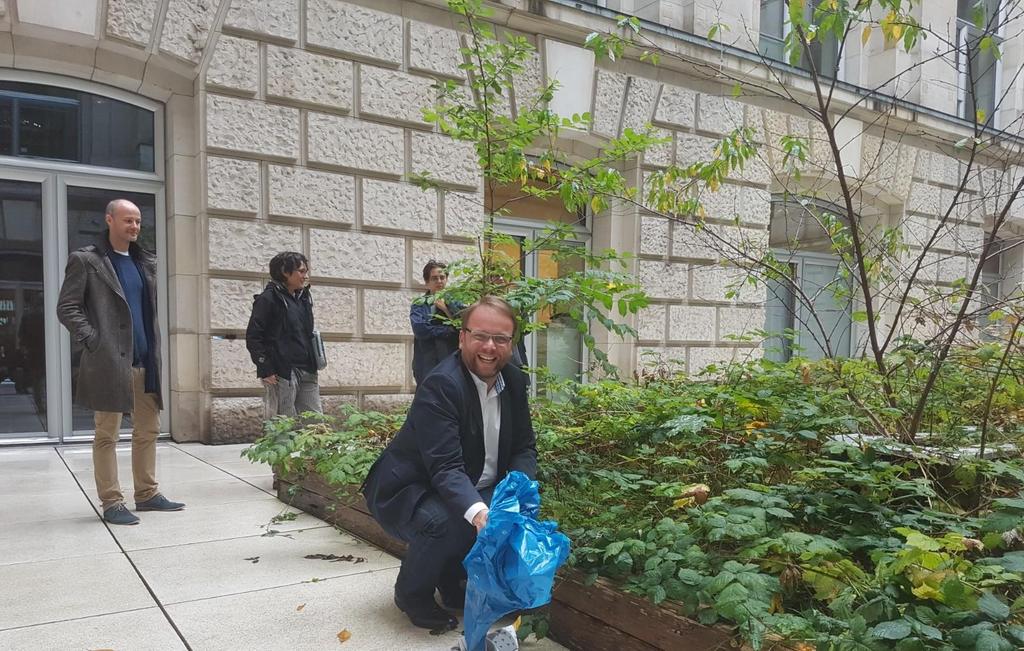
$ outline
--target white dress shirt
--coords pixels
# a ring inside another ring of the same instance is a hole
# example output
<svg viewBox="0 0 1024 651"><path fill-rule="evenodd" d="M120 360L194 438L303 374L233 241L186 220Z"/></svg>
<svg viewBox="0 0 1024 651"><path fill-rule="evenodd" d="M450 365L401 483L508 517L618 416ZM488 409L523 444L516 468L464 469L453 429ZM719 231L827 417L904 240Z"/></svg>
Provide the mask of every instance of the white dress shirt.
<svg viewBox="0 0 1024 651"><path fill-rule="evenodd" d="M483 432L485 456L482 473L476 484L477 490L493 486L497 477L497 468L499 449L499 439L501 415L499 394L505 389L504 378L499 374L493 388L488 390L486 383L474 374L470 373L478 392L483 423ZM483 501L472 504L463 516L471 525L475 516L488 506Z"/></svg>

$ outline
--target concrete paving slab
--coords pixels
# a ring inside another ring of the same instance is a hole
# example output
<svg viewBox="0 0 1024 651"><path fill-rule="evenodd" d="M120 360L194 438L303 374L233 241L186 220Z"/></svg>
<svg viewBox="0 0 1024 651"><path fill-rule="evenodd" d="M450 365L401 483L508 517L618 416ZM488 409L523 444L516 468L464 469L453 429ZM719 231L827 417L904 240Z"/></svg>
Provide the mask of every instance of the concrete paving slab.
<svg viewBox="0 0 1024 651"><path fill-rule="evenodd" d="M102 521L94 514L92 516L24 523L0 528L0 565L7 565L119 552L118 546Z"/></svg>
<svg viewBox="0 0 1024 651"><path fill-rule="evenodd" d="M206 445L199 443L184 443L178 444L176 443L171 445L182 452L210 462L227 462L238 461L242 459L241 452L251 446L249 444L213 445Z"/></svg>
<svg viewBox="0 0 1024 651"><path fill-rule="evenodd" d="M277 492L273 487L273 475L269 476L264 476L252 478L246 478L245 481L265 492L276 497Z"/></svg>
<svg viewBox="0 0 1024 651"><path fill-rule="evenodd" d="M5 465L10 462L15 461L44 460L51 459L58 456L54 447L50 446L35 446L31 447L13 447L0 449L0 465Z"/></svg>
<svg viewBox="0 0 1024 651"><path fill-rule="evenodd" d="M157 465L156 476L157 480L161 485L179 482L204 481L229 478L230 475L210 465L199 462L193 462L196 464L185 467L177 466ZM131 498L131 492L125 488L133 486L133 477L130 462L126 460L118 465L118 478L125 496ZM74 471L75 476L85 489L95 488L95 481L92 469Z"/></svg>
<svg viewBox="0 0 1024 651"><path fill-rule="evenodd" d="M0 500L0 531L14 524L87 517L96 515L90 504L89 498L79 490L65 492L22 495L17 499Z"/></svg>
<svg viewBox="0 0 1024 651"><path fill-rule="evenodd" d="M223 479L182 482L160 482L160 491L171 500L183 502L189 506L224 504L255 500L266 500L268 496L264 491L236 478L225 475ZM132 484L121 486L128 500L129 509L135 505L132 495ZM92 504L98 502L98 496L95 488L89 487L84 490Z"/></svg>
<svg viewBox="0 0 1024 651"><path fill-rule="evenodd" d="M236 477L243 478L273 476L273 470L268 465L261 463L256 463L246 460L226 462L211 461L210 463L220 470Z"/></svg>
<svg viewBox="0 0 1024 651"><path fill-rule="evenodd" d="M31 649L35 651L66 651L70 649L145 649L165 651L172 651L186 648L161 611L156 607L145 609L24 627L0 632L0 649Z"/></svg>
<svg viewBox="0 0 1024 651"><path fill-rule="evenodd" d="M393 603L393 585L398 570L382 571L172 605L166 609L195 651L226 649L312 651L339 648L345 651L447 651L459 638L454 632L439 636L431 635L429 631L413 627ZM337 636L343 630L348 630L352 637L340 647Z"/></svg>
<svg viewBox="0 0 1024 651"><path fill-rule="evenodd" d="M24 477L49 473L70 473L63 460L58 455L54 454L47 457L32 459L9 458L5 460L0 460L0 466L5 476L14 477Z"/></svg>
<svg viewBox="0 0 1024 651"><path fill-rule="evenodd" d="M93 556L84 556L40 562L0 565L0 630L152 607L155 603L124 554L116 553Z"/></svg>
<svg viewBox="0 0 1024 651"><path fill-rule="evenodd" d="M158 470L165 467L191 467L204 465L202 460L183 453L176 448L161 444L157 445L157 464ZM89 445L72 449L64 448L61 453L64 460L73 472L87 471L91 472L93 467L92 458L92 451ZM118 461L119 468L127 464L130 468L131 450L130 445L120 444L117 449L115 454Z"/></svg>
<svg viewBox="0 0 1024 651"><path fill-rule="evenodd" d="M54 468L48 471L35 474L29 474L9 475L5 473L0 473L0 501L22 500L29 496L34 496L57 493L65 493L80 490L80 486L74 475L65 468L61 469Z"/></svg>
<svg viewBox="0 0 1024 651"><path fill-rule="evenodd" d="M284 512L297 512L268 495L268 499L234 503L205 505L199 504L187 505L184 511L170 513L154 512L136 513L142 520L141 525L114 529L114 533L124 549L128 551L237 538L244 538L262 534L272 518ZM301 512L294 520L272 525L272 529L284 532L325 526L325 522Z"/></svg>
<svg viewBox="0 0 1024 651"><path fill-rule="evenodd" d="M246 538L136 551L129 554L162 603L168 604L301 583L315 578L325 579L396 567L400 564L397 559L366 543L329 527L290 532L291 537L279 536ZM331 561L304 558L313 554L351 555L364 561Z"/></svg>

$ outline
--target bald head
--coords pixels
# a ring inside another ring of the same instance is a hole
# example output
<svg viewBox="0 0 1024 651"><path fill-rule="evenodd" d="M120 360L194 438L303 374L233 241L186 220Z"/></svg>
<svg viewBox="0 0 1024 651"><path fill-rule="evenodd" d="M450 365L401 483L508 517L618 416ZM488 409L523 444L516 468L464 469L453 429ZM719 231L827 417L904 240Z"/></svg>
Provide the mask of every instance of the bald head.
<svg viewBox="0 0 1024 651"><path fill-rule="evenodd" d="M131 243L137 240L141 227L141 212L135 204L125 199L116 199L108 203L106 210L105 220L108 227L109 239L111 245L116 251L127 252Z"/></svg>
<svg viewBox="0 0 1024 651"><path fill-rule="evenodd" d="M112 215L116 215L116 212L120 210L129 210L139 213L139 208L134 203L126 199L119 198L111 201L107 204L105 214L109 216Z"/></svg>

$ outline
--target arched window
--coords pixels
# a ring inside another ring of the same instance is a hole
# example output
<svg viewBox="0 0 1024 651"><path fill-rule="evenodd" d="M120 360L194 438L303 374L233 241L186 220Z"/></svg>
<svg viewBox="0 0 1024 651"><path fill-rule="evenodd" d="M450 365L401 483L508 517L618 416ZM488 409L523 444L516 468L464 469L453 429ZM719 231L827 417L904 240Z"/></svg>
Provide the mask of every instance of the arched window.
<svg viewBox="0 0 1024 651"><path fill-rule="evenodd" d="M154 113L126 102L78 90L20 82L0 81L0 155L44 159L89 165L151 172L155 171L154 130Z"/></svg>

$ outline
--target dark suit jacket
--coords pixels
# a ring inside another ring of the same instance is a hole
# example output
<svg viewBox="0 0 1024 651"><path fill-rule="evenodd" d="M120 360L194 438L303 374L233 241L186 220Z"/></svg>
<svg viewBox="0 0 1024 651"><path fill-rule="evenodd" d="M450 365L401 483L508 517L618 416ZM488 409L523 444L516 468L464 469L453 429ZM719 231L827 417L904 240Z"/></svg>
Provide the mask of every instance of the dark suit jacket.
<svg viewBox="0 0 1024 651"><path fill-rule="evenodd" d="M369 510L386 530L408 522L421 499L430 492L437 493L454 517L461 518L471 505L481 500L475 485L482 473L485 455L480 397L471 376L462 361L460 352L456 351L438 364L417 390L405 423L371 469L364 485L364 492ZM536 454L535 439L528 406L525 374L510 363L502 372L506 387L499 396L501 415L496 484L511 470L518 470L533 478L536 473Z"/></svg>

